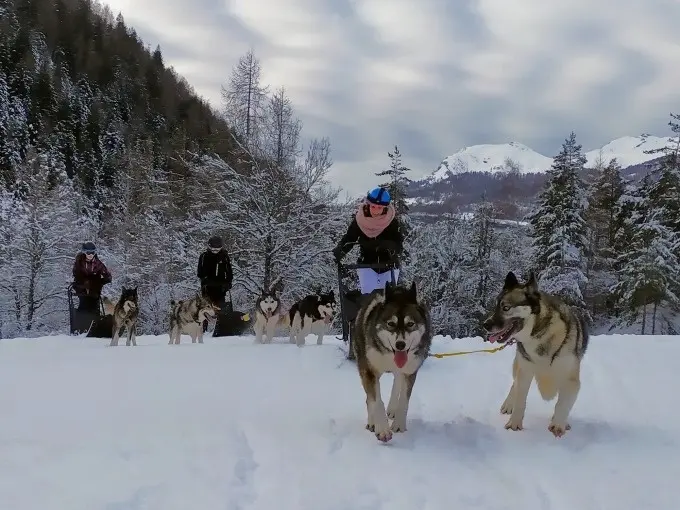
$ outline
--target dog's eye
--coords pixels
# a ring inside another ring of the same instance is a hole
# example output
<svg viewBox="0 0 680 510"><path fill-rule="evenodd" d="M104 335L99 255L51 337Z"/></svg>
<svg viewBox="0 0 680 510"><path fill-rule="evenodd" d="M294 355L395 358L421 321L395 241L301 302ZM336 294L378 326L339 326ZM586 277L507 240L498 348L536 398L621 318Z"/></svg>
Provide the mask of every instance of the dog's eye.
<svg viewBox="0 0 680 510"><path fill-rule="evenodd" d="M406 329L410 329L414 327L415 326L415 322L413 321L408 321L406 322L405 323L405 327Z"/></svg>
<svg viewBox="0 0 680 510"><path fill-rule="evenodd" d="M511 306L507 305L503 305L502 308L502 310L507 312L508 311L511 309Z"/></svg>
<svg viewBox="0 0 680 510"><path fill-rule="evenodd" d="M392 329L396 328L397 324L396 321L395 321L389 320L391 321L387 321L387 326Z"/></svg>

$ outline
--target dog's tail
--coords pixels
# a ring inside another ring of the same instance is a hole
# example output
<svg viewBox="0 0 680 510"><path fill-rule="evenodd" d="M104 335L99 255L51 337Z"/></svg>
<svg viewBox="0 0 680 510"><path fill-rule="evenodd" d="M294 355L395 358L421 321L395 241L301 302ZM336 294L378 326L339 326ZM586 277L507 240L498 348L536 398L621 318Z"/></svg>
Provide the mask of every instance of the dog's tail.
<svg viewBox="0 0 680 510"><path fill-rule="evenodd" d="M280 313L279 318L278 325L283 327L288 328L291 326L291 312L289 311L284 312L286 313Z"/></svg>

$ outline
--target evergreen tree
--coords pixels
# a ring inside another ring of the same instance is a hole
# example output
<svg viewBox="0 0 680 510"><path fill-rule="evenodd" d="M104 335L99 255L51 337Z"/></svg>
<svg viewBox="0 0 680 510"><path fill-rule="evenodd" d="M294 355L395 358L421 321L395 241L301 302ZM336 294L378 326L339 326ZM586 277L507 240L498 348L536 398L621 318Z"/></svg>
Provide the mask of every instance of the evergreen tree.
<svg viewBox="0 0 680 510"><path fill-rule="evenodd" d="M541 287L547 292L559 295L569 303L581 307L586 307L582 290L587 281L585 274L586 265L587 233L588 229L584 217L587 202L585 190L580 175L587 160L581 151L581 145L577 144L573 131L563 144L561 152L556 156L550 169L545 187L539 196L538 206L528 217L531 228L532 243L534 251L534 265L538 271Z"/></svg>
<svg viewBox="0 0 680 510"><path fill-rule="evenodd" d="M668 122L672 132L677 136L669 138L668 143L665 147L645 152L652 154L657 153L664 153L659 166L652 173L655 182L649 186L649 199L659 211L659 221L680 237L680 115L671 114L672 119ZM680 257L680 251L675 254Z"/></svg>
<svg viewBox="0 0 680 510"><path fill-rule="evenodd" d="M599 165L598 172L592 185L586 217L589 227L589 252L588 275L589 283L587 291L587 296L593 307L592 312L613 314L615 301L611 296L609 290L613 284L614 266L617 255L615 247L617 233L619 226L617 214L619 202L624 192L624 182L621 176L621 169L615 157L606 165Z"/></svg>
<svg viewBox="0 0 680 510"><path fill-rule="evenodd" d="M407 189L410 181L405 174L411 170L402 164L402 157L397 145L395 145L394 152L387 152L391 162L388 170L377 172L376 175L380 177L387 176L389 180L380 185L386 187L389 191L396 210L397 220L400 224L403 238L404 238L404 251L402 257L402 262L407 264L410 258L410 236L413 227L409 215L409 207L406 201L407 197Z"/></svg>
<svg viewBox="0 0 680 510"><path fill-rule="evenodd" d="M408 205L406 201L407 197L407 189L410 181L405 174L411 170L402 164L402 156L397 146L395 146L394 151L387 154L390 159L390 168L384 171L376 172L378 177L388 176L389 180L380 185L386 187L389 191L396 209L397 214L401 217L405 218L409 211Z"/></svg>
<svg viewBox="0 0 680 510"><path fill-rule="evenodd" d="M622 211L627 215L623 218L618 243L622 250L618 262L618 283L612 287L612 291L619 299L623 318L630 324L640 320L642 334L649 333L647 326L649 307L652 306L651 333L656 331L658 305L676 308L679 303L676 291L680 282L680 261L675 254L678 248L678 236L663 223L665 213L664 208L653 203L650 191L654 184L650 176L646 176L632 197L626 197Z"/></svg>

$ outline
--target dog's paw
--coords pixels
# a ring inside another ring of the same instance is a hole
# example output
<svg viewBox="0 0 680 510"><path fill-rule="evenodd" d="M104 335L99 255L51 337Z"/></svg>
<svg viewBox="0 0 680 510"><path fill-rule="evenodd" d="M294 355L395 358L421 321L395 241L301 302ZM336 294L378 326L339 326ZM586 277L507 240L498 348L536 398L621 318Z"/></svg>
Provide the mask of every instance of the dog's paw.
<svg viewBox="0 0 680 510"><path fill-rule="evenodd" d="M512 403L507 401L504 401L500 408L500 412L501 414L510 415L512 414L513 408Z"/></svg>
<svg viewBox="0 0 680 510"><path fill-rule="evenodd" d="M367 430L371 432L375 432L375 428L374 424L368 423L367 423L365 427L366 429Z"/></svg>
<svg viewBox="0 0 680 510"><path fill-rule="evenodd" d="M387 429L385 430L377 431L375 432L376 438L380 441L385 443L390 441L392 439L393 435L391 430Z"/></svg>
<svg viewBox="0 0 680 510"><path fill-rule="evenodd" d="M393 420L395 419L396 415L396 406L388 405L387 411L386 412L388 419Z"/></svg>
<svg viewBox="0 0 680 510"><path fill-rule="evenodd" d="M511 417L505 425L505 429L510 430L516 431L523 430L523 425L522 420L515 420Z"/></svg>
<svg viewBox="0 0 680 510"><path fill-rule="evenodd" d="M392 423L391 427L391 431L395 433L402 433L407 431L407 429L405 420L397 419L395 419Z"/></svg>
<svg viewBox="0 0 680 510"><path fill-rule="evenodd" d="M548 427L548 429L557 439L565 435L567 431L571 429L571 427L568 423L564 424L558 424L553 421L551 421Z"/></svg>

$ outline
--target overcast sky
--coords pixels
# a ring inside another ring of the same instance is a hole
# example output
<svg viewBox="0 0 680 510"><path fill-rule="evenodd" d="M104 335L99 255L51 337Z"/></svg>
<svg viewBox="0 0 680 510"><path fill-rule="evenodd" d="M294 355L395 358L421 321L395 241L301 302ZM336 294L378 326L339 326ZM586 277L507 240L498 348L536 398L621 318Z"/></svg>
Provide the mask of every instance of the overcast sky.
<svg viewBox="0 0 680 510"><path fill-rule="evenodd" d="M114 15L119 12L151 48L160 43L166 62L184 76L216 108L220 108L220 86L226 82L239 57L252 47L262 64L264 82L273 88L285 86L304 125L304 136L330 136L335 164L332 180L351 193L361 193L378 183L374 173L389 165L387 153L397 143L414 179L433 172L443 158L471 144L519 141L552 158L572 128L586 151L622 136L646 132L665 137L669 112L680 112L680 1L676 0L407 0L109 0Z"/></svg>

